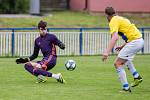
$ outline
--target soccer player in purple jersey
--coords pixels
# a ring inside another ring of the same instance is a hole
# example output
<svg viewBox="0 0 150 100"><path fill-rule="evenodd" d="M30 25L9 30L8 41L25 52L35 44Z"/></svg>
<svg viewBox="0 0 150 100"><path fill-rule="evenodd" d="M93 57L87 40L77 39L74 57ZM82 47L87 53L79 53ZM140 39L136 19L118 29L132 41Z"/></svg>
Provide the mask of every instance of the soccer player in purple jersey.
<svg viewBox="0 0 150 100"><path fill-rule="evenodd" d="M18 58L16 61L17 64L24 63L25 63L24 67L28 72L37 77L37 83L44 82L46 82L47 78L47 77L51 77L55 78L58 82L63 83L66 81L63 78L61 73L56 74L49 72L48 71L53 68L56 64L57 56L56 51L56 47L54 46L57 46L62 49L65 49L65 44L60 41L54 34L50 34L48 33L46 28L47 24L46 22L42 21L41 20L38 24L38 28L39 30L40 36L35 39L34 48L33 54L30 57L26 58ZM34 62L30 62L33 60L38 57L39 51L40 49L43 55L43 59L40 61Z"/></svg>

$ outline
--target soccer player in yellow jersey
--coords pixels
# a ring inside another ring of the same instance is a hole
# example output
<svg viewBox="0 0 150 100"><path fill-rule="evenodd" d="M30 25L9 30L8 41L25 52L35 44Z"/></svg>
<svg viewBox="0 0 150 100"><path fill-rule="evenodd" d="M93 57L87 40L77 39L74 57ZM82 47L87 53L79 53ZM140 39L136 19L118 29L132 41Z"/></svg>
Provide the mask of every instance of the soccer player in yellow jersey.
<svg viewBox="0 0 150 100"><path fill-rule="evenodd" d="M110 53L112 49L115 45L120 35L120 37L126 42L121 46L116 48L117 51L119 51L119 53L114 63L114 65L119 76L119 78L122 84L122 91L129 92L131 92L131 90L126 77L126 73L123 67L123 65L126 65L130 71L134 78L134 82L132 84L131 82L131 87L134 87L138 85L142 82L142 78L137 71L134 66L132 61L137 52L141 50L142 49L144 45L144 41L142 37L142 35L139 30L138 30L134 24L133 24L127 19L123 17L116 15L114 8L110 7L106 7L105 9L105 13L109 22L110 32L112 37L109 43L108 47L104 52L102 56L102 60L104 61L108 58L109 54Z"/></svg>

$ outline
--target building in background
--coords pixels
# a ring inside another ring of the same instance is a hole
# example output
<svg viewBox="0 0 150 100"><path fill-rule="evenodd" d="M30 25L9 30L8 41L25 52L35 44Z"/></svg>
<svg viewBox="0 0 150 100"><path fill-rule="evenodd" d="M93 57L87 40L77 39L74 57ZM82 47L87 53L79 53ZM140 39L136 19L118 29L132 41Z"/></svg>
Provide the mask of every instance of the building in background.
<svg viewBox="0 0 150 100"><path fill-rule="evenodd" d="M70 9L73 10L81 11L88 10L90 12L103 12L105 8L105 7L110 6L114 7L116 9L120 12L150 12L150 8L149 3L150 5L150 0L70 0Z"/></svg>
<svg viewBox="0 0 150 100"><path fill-rule="evenodd" d="M42 13L48 13L53 10L64 10L69 9L69 4L70 0L30 0L30 14L38 15Z"/></svg>
<svg viewBox="0 0 150 100"><path fill-rule="evenodd" d="M40 0L30 0L30 12L29 10L30 14L35 15L40 15Z"/></svg>

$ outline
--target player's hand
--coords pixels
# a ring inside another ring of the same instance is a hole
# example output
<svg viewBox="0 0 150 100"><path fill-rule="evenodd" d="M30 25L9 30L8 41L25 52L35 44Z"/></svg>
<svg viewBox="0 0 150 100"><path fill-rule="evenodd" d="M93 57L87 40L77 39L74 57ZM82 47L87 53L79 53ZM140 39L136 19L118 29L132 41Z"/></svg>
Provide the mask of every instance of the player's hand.
<svg viewBox="0 0 150 100"><path fill-rule="evenodd" d="M123 47L121 46L115 48L116 51L120 51Z"/></svg>
<svg viewBox="0 0 150 100"><path fill-rule="evenodd" d="M65 44L63 43L61 43L57 45L59 46L59 47L64 50L65 48Z"/></svg>
<svg viewBox="0 0 150 100"><path fill-rule="evenodd" d="M106 61L108 57L108 53L103 53L102 56L102 61Z"/></svg>
<svg viewBox="0 0 150 100"><path fill-rule="evenodd" d="M17 64L22 64L28 62L30 60L27 58L17 58L16 61Z"/></svg>

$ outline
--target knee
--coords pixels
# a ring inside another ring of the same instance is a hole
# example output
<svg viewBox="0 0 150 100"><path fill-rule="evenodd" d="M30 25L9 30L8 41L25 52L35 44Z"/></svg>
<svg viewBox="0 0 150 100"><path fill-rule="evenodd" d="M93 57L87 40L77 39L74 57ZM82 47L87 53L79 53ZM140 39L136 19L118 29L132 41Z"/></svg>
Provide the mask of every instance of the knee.
<svg viewBox="0 0 150 100"><path fill-rule="evenodd" d="M121 62L115 62L114 64L115 68L117 68L123 65Z"/></svg>
<svg viewBox="0 0 150 100"><path fill-rule="evenodd" d="M32 65L30 63L26 63L24 66L25 69L27 69Z"/></svg>
<svg viewBox="0 0 150 100"><path fill-rule="evenodd" d="M115 61L114 65L116 69L117 67L117 63Z"/></svg>
<svg viewBox="0 0 150 100"><path fill-rule="evenodd" d="M27 69L28 67L27 63L26 65L25 63L24 68Z"/></svg>

